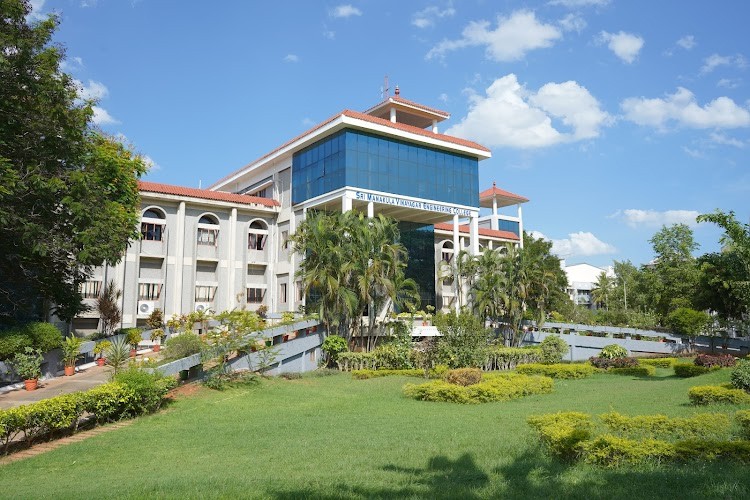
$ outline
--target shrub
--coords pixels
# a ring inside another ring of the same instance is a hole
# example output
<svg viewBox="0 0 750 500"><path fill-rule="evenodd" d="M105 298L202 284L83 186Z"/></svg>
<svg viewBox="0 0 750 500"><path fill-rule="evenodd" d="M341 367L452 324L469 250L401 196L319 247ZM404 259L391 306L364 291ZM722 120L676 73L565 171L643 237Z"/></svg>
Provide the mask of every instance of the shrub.
<svg viewBox="0 0 750 500"><path fill-rule="evenodd" d="M676 363L673 367L676 376L686 378L702 375L707 373L713 369L707 367L684 363Z"/></svg>
<svg viewBox="0 0 750 500"><path fill-rule="evenodd" d="M736 359L732 355L726 354L713 355L707 354L698 354L694 361L695 366L714 367L731 367L736 365Z"/></svg>
<svg viewBox="0 0 750 500"><path fill-rule="evenodd" d="M750 439L750 410L742 410L735 413L735 420L739 423L744 439Z"/></svg>
<svg viewBox="0 0 750 500"><path fill-rule="evenodd" d="M608 467L615 467L625 464L637 464L647 462L667 460L674 456L675 450L673 445L664 441L651 439L635 440L608 435L602 435L591 441L581 443L582 456L587 463Z"/></svg>
<svg viewBox="0 0 750 500"><path fill-rule="evenodd" d="M149 413L158 410L167 392L177 384L174 378L165 377L158 372L151 373L132 367L114 376L113 381L122 385L131 392L131 396L123 416L136 416L145 413Z"/></svg>
<svg viewBox="0 0 750 500"><path fill-rule="evenodd" d="M345 371L369 369L377 369L377 361L373 353L357 352L341 352L337 357L336 363L340 371Z"/></svg>
<svg viewBox="0 0 750 500"><path fill-rule="evenodd" d="M32 348L32 340L21 328L14 328L0 331L0 359L5 360L12 358L16 353L23 352L27 348Z"/></svg>
<svg viewBox="0 0 750 500"><path fill-rule="evenodd" d="M510 370L514 369L521 364L536 363L542 361L542 349L538 347L528 348L523 348L501 347L494 346L488 348L485 353L486 358L484 366L484 371L503 370Z"/></svg>
<svg viewBox="0 0 750 500"><path fill-rule="evenodd" d="M688 392L689 399L693 405L728 404L734 404L732 405L750 403L750 395L740 389L732 389L720 386L715 386L707 385L705 386L699 386L691 387Z"/></svg>
<svg viewBox="0 0 750 500"><path fill-rule="evenodd" d="M635 358L631 357L619 357L615 358L597 357L590 357L589 362L595 367L603 369L636 367L639 365L639 361Z"/></svg>
<svg viewBox="0 0 750 500"><path fill-rule="evenodd" d="M675 417L671 418L664 415L651 415L625 416L613 411L599 416L610 432L622 437L635 438L689 439L709 439L714 438L719 439L727 435L730 427L730 418L724 413L706 413L696 414L690 417Z"/></svg>
<svg viewBox="0 0 750 500"><path fill-rule="evenodd" d="M542 353L541 362L545 364L551 364L560 363L564 355L570 350L567 342L557 335L549 335L541 342L540 346Z"/></svg>
<svg viewBox="0 0 750 500"><path fill-rule="evenodd" d="M552 379L545 377L533 377L510 373L486 376L482 382L466 387L448 383L442 380L437 380L418 385L412 384L406 384L403 389L405 395L419 400L464 403L477 403L505 401L533 394L551 393L553 384Z"/></svg>
<svg viewBox="0 0 750 500"><path fill-rule="evenodd" d="M433 322L442 335L437 340L437 348L438 362L453 368L474 367L481 367L485 360L490 332L484 325L484 321L470 313L463 313L457 314L453 311L446 314L441 313L436 315Z"/></svg>
<svg viewBox="0 0 750 500"><path fill-rule="evenodd" d="M177 360L201 352L203 344L199 336L192 332L182 332L184 333L170 337L165 344L165 360Z"/></svg>
<svg viewBox="0 0 750 500"><path fill-rule="evenodd" d="M84 410L92 415L99 424L116 421L124 417L130 407L130 400L132 393L121 383L110 382L91 389L82 394L82 399Z"/></svg>
<svg viewBox="0 0 750 500"><path fill-rule="evenodd" d="M573 460L578 454L579 443L590 439L592 424L590 416L579 412L559 412L559 413L536 416L530 416L527 420L528 424L537 430L543 443L551 453L567 460Z"/></svg>
<svg viewBox="0 0 750 500"><path fill-rule="evenodd" d="M611 359L616 358L623 358L628 356L628 351L623 347L617 344L609 344L601 349L599 357Z"/></svg>
<svg viewBox="0 0 750 500"><path fill-rule="evenodd" d="M672 368L677 361L678 358L666 357L664 358L639 358L638 363L642 365L654 366L660 368Z"/></svg>
<svg viewBox="0 0 750 500"><path fill-rule="evenodd" d="M136 349L139 343L143 340L142 335L142 330L139 328L126 328L121 330L121 334L125 335L126 341L130 346L131 344L132 349Z"/></svg>
<svg viewBox="0 0 750 500"><path fill-rule="evenodd" d="M676 443L674 447L674 458L679 461L685 462L692 461L697 461L730 460L745 463L750 463L750 442L746 441L702 440L687 440Z"/></svg>
<svg viewBox="0 0 750 500"><path fill-rule="evenodd" d="M468 386L478 384L482 379L482 371L477 368L462 368L450 370L445 374L443 378L446 382L462 386Z"/></svg>
<svg viewBox="0 0 750 500"><path fill-rule="evenodd" d="M411 346L408 344L402 344L391 343L379 346L371 352L375 358L378 368L399 370L412 368L412 364L410 358Z"/></svg>
<svg viewBox="0 0 750 500"><path fill-rule="evenodd" d="M39 349L43 354L54 349L61 347L63 341L63 337L61 332L58 328L51 324L46 322L31 322L24 327L24 330L31 339L33 347Z"/></svg>
<svg viewBox="0 0 750 500"><path fill-rule="evenodd" d="M26 347L23 352L16 353L11 362L12 367L18 376L23 380L36 379L41 376L41 365L43 361L42 353L37 349Z"/></svg>
<svg viewBox="0 0 750 500"><path fill-rule="evenodd" d="M592 366L585 364L553 364L549 365L539 364L528 364L517 367L516 371L521 374L532 375L542 375L553 378L560 379L576 379L585 378L594 374L597 370Z"/></svg>
<svg viewBox="0 0 750 500"><path fill-rule="evenodd" d="M424 370L420 369L412 369L390 370L385 369L381 370L352 370L352 378L361 380L375 378L391 376L401 376L420 377L424 377Z"/></svg>
<svg viewBox="0 0 750 500"><path fill-rule="evenodd" d="M336 335L330 335L322 342L321 349L327 356L328 366L332 366L337 361L339 354L348 351L348 346L345 339Z"/></svg>
<svg viewBox="0 0 750 500"><path fill-rule="evenodd" d="M711 320L710 316L706 313L702 311L698 311L684 307L679 307L668 315L667 320L667 324L674 332L687 335L693 337L701 333Z"/></svg>
<svg viewBox="0 0 750 500"><path fill-rule="evenodd" d="M622 375L631 376L641 377L645 377L654 376L656 373L656 368L652 366L645 366L625 367L617 368L613 368L609 369L606 373Z"/></svg>
<svg viewBox="0 0 750 500"><path fill-rule="evenodd" d="M739 361L733 370L730 377L732 384L735 388L750 392L750 359L744 359Z"/></svg>

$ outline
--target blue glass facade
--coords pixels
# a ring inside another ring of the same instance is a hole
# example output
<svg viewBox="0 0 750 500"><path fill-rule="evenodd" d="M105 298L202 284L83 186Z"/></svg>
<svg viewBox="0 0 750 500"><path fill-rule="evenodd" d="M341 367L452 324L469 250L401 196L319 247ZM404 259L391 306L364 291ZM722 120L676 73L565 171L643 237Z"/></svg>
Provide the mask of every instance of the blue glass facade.
<svg viewBox="0 0 750 500"><path fill-rule="evenodd" d="M292 202L296 204L346 186L475 207L478 203L478 159L394 139L354 130L342 130L298 152L293 156L292 173Z"/></svg>
<svg viewBox="0 0 750 500"><path fill-rule="evenodd" d="M503 220L498 220L498 230L508 231L512 232L519 236L520 236L520 231L518 222Z"/></svg>

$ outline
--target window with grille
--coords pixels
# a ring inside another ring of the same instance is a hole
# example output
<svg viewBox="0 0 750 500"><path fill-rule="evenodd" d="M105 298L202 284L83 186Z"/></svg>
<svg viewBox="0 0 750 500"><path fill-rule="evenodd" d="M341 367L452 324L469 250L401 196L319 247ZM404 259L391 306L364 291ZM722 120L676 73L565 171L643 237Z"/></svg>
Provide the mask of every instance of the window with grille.
<svg viewBox="0 0 750 500"><path fill-rule="evenodd" d="M198 245L216 246L218 237L218 229L214 229L200 228L199 226L197 233L197 241Z"/></svg>
<svg viewBox="0 0 750 500"><path fill-rule="evenodd" d="M79 291L84 299L96 298L100 295L101 285L101 281L95 281L91 280L81 283L79 286Z"/></svg>
<svg viewBox="0 0 750 500"><path fill-rule="evenodd" d="M287 284L285 283L280 284L279 302L282 303L287 303L288 298L287 295Z"/></svg>
<svg viewBox="0 0 750 500"><path fill-rule="evenodd" d="M162 241L163 235L163 231L164 225L159 223L142 222L141 227L142 240L153 241Z"/></svg>
<svg viewBox="0 0 750 500"><path fill-rule="evenodd" d="M217 288L216 286L195 286L195 302L213 302Z"/></svg>
<svg viewBox="0 0 750 500"><path fill-rule="evenodd" d="M262 303L264 300L266 290L262 288L247 288L247 303Z"/></svg>
<svg viewBox="0 0 750 500"><path fill-rule="evenodd" d="M259 234L250 232L248 235L248 249L253 250L263 250L265 247L268 238L268 234Z"/></svg>
<svg viewBox="0 0 750 500"><path fill-rule="evenodd" d="M139 283L139 300L157 300L160 298L162 287L163 285L159 283Z"/></svg>

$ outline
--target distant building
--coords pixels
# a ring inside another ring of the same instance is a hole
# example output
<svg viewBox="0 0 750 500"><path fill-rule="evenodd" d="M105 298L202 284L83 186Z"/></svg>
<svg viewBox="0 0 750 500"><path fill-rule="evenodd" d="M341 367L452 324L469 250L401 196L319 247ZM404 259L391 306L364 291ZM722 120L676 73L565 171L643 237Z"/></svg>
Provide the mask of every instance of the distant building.
<svg viewBox="0 0 750 500"><path fill-rule="evenodd" d="M521 205L529 199L495 187L479 192L478 177L479 162L492 156L490 150L479 144L438 132L438 124L450 114L401 98L398 91L364 113L346 109L213 184L209 189L196 189L141 181L141 239L132 243L118 266L99 268L81 290L92 305L105 282L112 278L122 291L123 326L140 326L154 309L161 309L167 317L201 309L219 311L243 306L253 310L264 304L270 312L297 311L306 301L296 274L302 256L291 251L288 240L310 210L341 211L358 210L370 217L381 213L397 220L410 259L405 273L419 284L423 304L445 309L457 307L455 284L441 272L462 249L475 256L484 249L522 244L523 225ZM97 330L98 318L95 309L75 319L73 327L83 333ZM492 210L489 215L480 217L480 207ZM516 210L508 215L499 213L505 207Z"/></svg>
<svg viewBox="0 0 750 500"><path fill-rule="evenodd" d="M611 277L615 276L613 267L601 268L585 263L570 265L565 265L563 261L563 269L567 275L568 283L567 292L571 299L575 304L593 310L597 308L592 298L592 292L597 286L599 276L604 272Z"/></svg>

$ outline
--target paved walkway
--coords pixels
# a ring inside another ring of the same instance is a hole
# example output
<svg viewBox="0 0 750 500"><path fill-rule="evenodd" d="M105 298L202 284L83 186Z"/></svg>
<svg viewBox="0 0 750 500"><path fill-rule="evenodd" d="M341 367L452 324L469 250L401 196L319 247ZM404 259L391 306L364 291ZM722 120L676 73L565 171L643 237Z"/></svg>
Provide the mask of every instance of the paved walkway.
<svg viewBox="0 0 750 500"><path fill-rule="evenodd" d="M100 367L93 365L68 377L58 377L46 380L40 380L38 389L33 391L26 391L23 387L9 392L0 394L0 409L5 409L22 405L53 397L58 395L87 390L106 382L110 379L111 367L106 366Z"/></svg>

